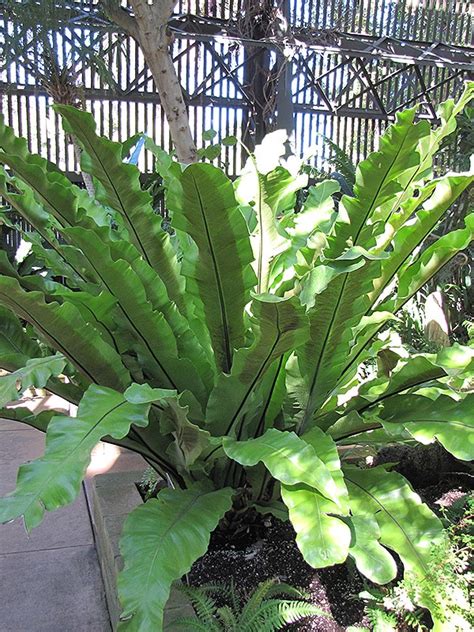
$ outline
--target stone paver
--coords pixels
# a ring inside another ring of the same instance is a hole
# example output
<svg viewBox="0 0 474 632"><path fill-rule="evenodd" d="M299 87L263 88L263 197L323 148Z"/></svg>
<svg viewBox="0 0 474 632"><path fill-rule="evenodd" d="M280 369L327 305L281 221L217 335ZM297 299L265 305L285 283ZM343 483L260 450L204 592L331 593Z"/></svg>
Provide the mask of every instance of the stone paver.
<svg viewBox="0 0 474 632"><path fill-rule="evenodd" d="M58 549L33 551L0 556L0 628L2 632L109 632L110 626L108 614L103 594L103 586L94 545Z"/></svg>
<svg viewBox="0 0 474 632"><path fill-rule="evenodd" d="M22 463L37 458L43 454L44 450L44 434L34 429L24 426L25 430L16 430L4 429L0 431L0 465L5 472L10 471L15 472ZM18 422L9 422L11 423L19 425Z"/></svg>
<svg viewBox="0 0 474 632"><path fill-rule="evenodd" d="M66 548L74 546L92 546L94 542L86 501L82 490L80 495L75 503L56 512L47 512L42 523L28 535L21 520L16 520L15 522L0 526L0 555L22 552Z"/></svg>
<svg viewBox="0 0 474 632"><path fill-rule="evenodd" d="M20 520L10 524L0 526L0 632L110 632L110 622L104 596L104 590L85 496L82 487L79 496L75 503L56 512L47 513L44 522L28 536ZM8 421L0 421L0 495L14 490L18 465L42 455L44 446L44 435L36 430ZM120 454L113 465L120 461Z"/></svg>

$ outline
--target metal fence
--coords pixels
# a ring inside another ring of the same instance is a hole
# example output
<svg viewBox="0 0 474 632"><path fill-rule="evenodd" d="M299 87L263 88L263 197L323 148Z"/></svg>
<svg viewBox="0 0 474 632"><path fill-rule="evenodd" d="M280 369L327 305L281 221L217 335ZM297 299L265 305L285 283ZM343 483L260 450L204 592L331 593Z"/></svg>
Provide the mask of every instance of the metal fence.
<svg viewBox="0 0 474 632"><path fill-rule="evenodd" d="M445 65L419 65L413 62L400 63L377 55L365 62L365 74L339 52L318 47L314 50L299 50L293 59L291 90L293 94L296 150L300 153L315 145L315 164L320 168L325 166L329 150L322 137L327 136L346 151L355 162L372 150L380 133L400 105L420 102L428 110L446 98L459 94L465 72L454 73ZM352 33L426 42L421 57L432 54L433 43L470 46L472 35L471 0L290 0L290 22L299 32ZM175 38L172 53L188 101L191 126L198 145L203 146L203 130L216 129L219 138L230 135L241 136L253 105L245 95L245 46L226 38L198 39L191 32ZM114 72L116 86L111 88L101 75L86 68L81 68L77 79L81 85L85 109L93 113L100 133L121 141L143 131L167 150L170 146L169 132L152 79L136 42L117 31L104 28L101 43L105 62ZM19 66L12 65L0 75L0 106L8 124L19 134L27 138L31 150L40 153L69 172L78 171L74 151L62 131L60 122L51 108L51 100L32 75ZM206 15L225 20L242 12L242 0L182 0L177 7L177 14ZM237 173L241 164L241 152L233 147L226 147L221 155L230 173ZM86 43L99 25L82 22L77 28ZM394 101L390 115L380 109L368 84L378 86L376 96L386 104ZM139 166L148 173L152 170L153 157L144 152ZM57 44L67 58L67 44L58 36ZM0 34L8 25L0 20ZM341 93L348 105L341 109ZM330 101L328 108L321 93ZM420 82L427 90L420 92Z"/></svg>

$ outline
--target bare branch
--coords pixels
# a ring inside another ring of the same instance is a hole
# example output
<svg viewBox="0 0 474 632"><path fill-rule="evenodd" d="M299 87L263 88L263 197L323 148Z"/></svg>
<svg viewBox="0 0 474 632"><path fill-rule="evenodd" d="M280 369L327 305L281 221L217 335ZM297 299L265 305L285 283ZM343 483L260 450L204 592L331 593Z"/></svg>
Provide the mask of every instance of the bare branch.
<svg viewBox="0 0 474 632"><path fill-rule="evenodd" d="M120 0L100 0L100 5L103 7L104 11L109 18L122 29L138 41L139 35L139 31L135 19L124 9L120 5Z"/></svg>
<svg viewBox="0 0 474 632"><path fill-rule="evenodd" d="M134 13L138 22L141 20L153 20L155 26L164 27L167 23L171 16L177 3L177 0L154 0L152 4L148 4L147 0L130 0Z"/></svg>
<svg viewBox="0 0 474 632"><path fill-rule="evenodd" d="M174 9L177 4L177 0L154 0L151 8L156 17L161 24L166 24L170 18L173 13Z"/></svg>

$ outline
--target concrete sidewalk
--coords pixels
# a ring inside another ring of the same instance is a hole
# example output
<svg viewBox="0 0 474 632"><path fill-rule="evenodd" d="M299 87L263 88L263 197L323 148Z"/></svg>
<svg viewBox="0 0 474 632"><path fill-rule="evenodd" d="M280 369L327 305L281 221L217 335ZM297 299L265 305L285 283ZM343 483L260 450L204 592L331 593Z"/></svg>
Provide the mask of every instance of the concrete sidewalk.
<svg viewBox="0 0 474 632"><path fill-rule="evenodd" d="M88 508L82 487L80 495L74 504L53 513L47 513L42 524L28 536L20 519L10 524L0 526L0 632L110 632L110 625ZM18 466L43 454L44 434L15 422L0 420L0 496L14 490ZM100 445L96 448L90 471L91 475L104 471L145 468L144 462L134 454L122 454L112 446Z"/></svg>

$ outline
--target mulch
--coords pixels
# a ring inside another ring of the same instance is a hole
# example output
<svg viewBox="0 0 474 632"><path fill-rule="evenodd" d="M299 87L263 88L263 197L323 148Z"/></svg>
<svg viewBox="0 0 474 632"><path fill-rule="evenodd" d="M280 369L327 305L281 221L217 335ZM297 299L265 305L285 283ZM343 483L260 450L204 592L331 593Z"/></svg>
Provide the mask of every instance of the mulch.
<svg viewBox="0 0 474 632"><path fill-rule="evenodd" d="M370 628L365 612L364 603L357 595L371 584L360 575L351 561L325 569L314 570L305 562L295 543L295 533L291 526L271 517L267 517L262 526L239 540L231 537L227 542L221 534L213 534L208 553L195 563L187 578L190 584L197 586L208 583L219 583L228 584L231 577L236 588L242 596L248 595L261 581L271 578L299 588L306 594L308 600L329 615L308 618L301 622L287 627L288 632L342 632L353 626ZM467 467L455 460L439 446L415 448L388 449L378 456L378 463L399 461L394 468L405 476L427 504L439 515L442 508L447 508L469 491L471 477Z"/></svg>

